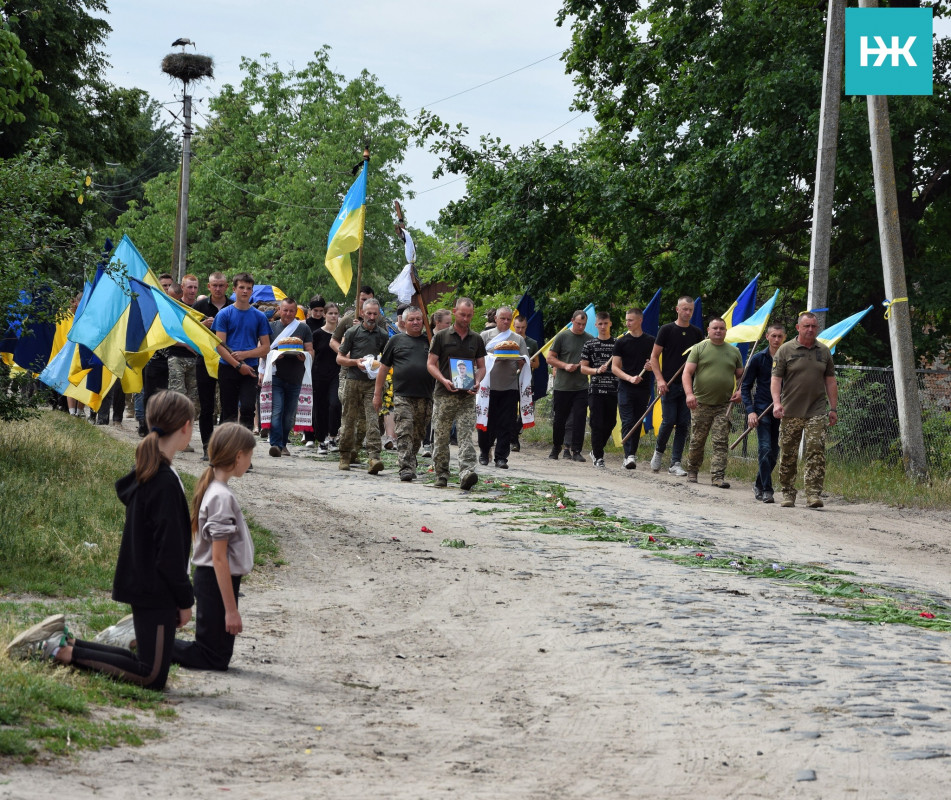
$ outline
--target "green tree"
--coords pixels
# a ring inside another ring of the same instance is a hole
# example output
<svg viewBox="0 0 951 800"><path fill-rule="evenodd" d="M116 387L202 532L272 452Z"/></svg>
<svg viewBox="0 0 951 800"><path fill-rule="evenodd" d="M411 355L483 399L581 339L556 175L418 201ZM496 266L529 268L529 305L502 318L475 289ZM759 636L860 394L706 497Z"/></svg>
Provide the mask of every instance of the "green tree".
<svg viewBox="0 0 951 800"><path fill-rule="evenodd" d="M36 84L43 78L30 62L20 43L19 37L11 30L11 25L16 26L18 22L17 18L10 19L6 9L6 0L0 0L0 120L6 125L25 122L26 118L23 108L29 103L33 104L37 119L44 123L55 121L55 115L49 111L49 99Z"/></svg>
<svg viewBox="0 0 951 800"><path fill-rule="evenodd" d="M4 27L15 36L32 70L34 87L48 99L48 107L35 96L28 96L15 106L17 117L0 136L0 158L7 158L21 151L53 117L62 136L56 141L73 163L82 166L135 159L141 145L134 129L144 94L141 90L112 87L104 78L107 61L102 48L111 29L102 16L107 10L106 0L4 0L0 12L5 16Z"/></svg>
<svg viewBox="0 0 951 800"><path fill-rule="evenodd" d="M724 285L732 291L757 271L779 287L806 287L826 4L803 0L621 0L609 3L592 0L565 0L557 22L571 21L573 36L565 61L578 87L576 107L593 111L613 161L630 177L633 222L644 241L639 269L645 274L658 271L657 254L663 253L663 269L694 273L702 290ZM944 346L951 332L944 257L949 248L947 220L951 183L951 105L949 101L951 43L941 39L935 49L935 96L891 98L891 115L904 253L911 291L918 352L932 353ZM842 108L835 201L830 306L844 315L883 298L865 98L846 98ZM879 314L870 317L869 357L888 360L886 332Z"/></svg>
<svg viewBox="0 0 951 800"><path fill-rule="evenodd" d="M83 190L83 176L70 166L64 157L55 155L55 146L49 134L30 143L19 155L0 161L0 329L6 336L11 327L27 333L34 324L55 322L87 271L93 268L97 258L95 250L87 246L83 230L70 226L50 212L50 199L75 203ZM0 420L21 419L35 400L16 392L7 366L0 367Z"/></svg>
<svg viewBox="0 0 951 800"><path fill-rule="evenodd" d="M364 280L380 291L402 267L402 245L394 240L391 209L408 177L398 172L410 130L400 106L367 71L351 81L329 68L329 48L323 48L301 69L282 70L266 53L259 60L243 59L241 67L246 76L238 88L227 84L211 103L207 125L194 137L190 192L188 270L203 276L215 270L251 272L258 283L273 283L300 300L318 291L335 298L341 293L324 266L328 231L354 178L351 168L360 161L365 141L371 147L363 267ZM178 174L164 174L147 183L144 201L119 218L119 229L129 234L151 265L169 264L178 186Z"/></svg>

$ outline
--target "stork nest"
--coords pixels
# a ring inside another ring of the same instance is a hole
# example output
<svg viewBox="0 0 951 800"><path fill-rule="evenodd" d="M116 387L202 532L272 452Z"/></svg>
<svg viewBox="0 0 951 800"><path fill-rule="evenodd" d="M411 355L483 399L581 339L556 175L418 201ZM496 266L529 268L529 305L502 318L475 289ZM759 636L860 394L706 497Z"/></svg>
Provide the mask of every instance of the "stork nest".
<svg viewBox="0 0 951 800"><path fill-rule="evenodd" d="M173 78L187 83L207 78L213 78L213 58L204 55L181 53L171 53L164 57L161 64L162 71Z"/></svg>

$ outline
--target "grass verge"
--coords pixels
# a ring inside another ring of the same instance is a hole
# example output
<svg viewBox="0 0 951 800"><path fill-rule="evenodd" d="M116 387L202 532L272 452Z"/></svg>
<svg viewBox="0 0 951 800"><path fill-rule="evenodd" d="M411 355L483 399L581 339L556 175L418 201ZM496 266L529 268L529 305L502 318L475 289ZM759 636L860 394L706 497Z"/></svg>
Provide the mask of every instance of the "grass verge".
<svg viewBox="0 0 951 800"><path fill-rule="evenodd" d="M0 641L5 645L18 631L51 614L66 613L71 632L88 638L128 613L128 607L110 600L111 585L124 519L124 508L115 496L114 482L134 466L134 446L115 440L82 419L48 411L31 420L0 426L0 603ZM176 715L161 693L148 691L98 675L40 663L12 662L0 651L0 758L13 758L29 763L41 757L108 745L137 744L159 735L158 720ZM280 565L278 543L266 529L248 519L256 549L255 566ZM194 489L194 477L181 474L188 494Z"/></svg>

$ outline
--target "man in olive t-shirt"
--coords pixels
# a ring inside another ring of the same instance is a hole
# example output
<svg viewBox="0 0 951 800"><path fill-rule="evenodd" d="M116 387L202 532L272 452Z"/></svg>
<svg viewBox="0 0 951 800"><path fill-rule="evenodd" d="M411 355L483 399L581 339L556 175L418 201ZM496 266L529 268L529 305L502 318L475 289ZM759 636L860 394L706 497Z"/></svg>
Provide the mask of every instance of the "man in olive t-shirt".
<svg viewBox="0 0 951 800"><path fill-rule="evenodd" d="M742 359L737 348L725 343L727 328L723 318L715 317L708 322L708 340L700 343L689 352L682 379L687 407L691 410L691 434L688 455L684 465L688 482L697 482L697 475L704 456L704 449L708 435L712 432L711 475L712 486L729 489L730 484L724 480L728 453L729 415L732 403L742 399L737 384L743 373Z"/></svg>
<svg viewBox="0 0 951 800"><path fill-rule="evenodd" d="M573 461L584 462L581 450L583 446L588 394L588 377L581 370L580 363L584 344L594 338L586 332L587 314L582 310L576 310L572 316L571 326L556 336L547 356L548 364L556 369L553 385L553 448L548 458L558 460L565 437L565 430L568 419L572 419L571 426L572 440L569 444Z"/></svg>
<svg viewBox="0 0 951 800"><path fill-rule="evenodd" d="M782 345L774 357L770 386L773 403L773 416L780 421L780 440L779 478L784 497L781 507L794 507L796 496L795 484L800 440L805 436L803 455L805 463L804 482L808 507L821 509L825 470L825 441L827 428L837 422L837 385L831 352L827 346L817 340L818 322L815 313L805 312L799 316L796 338Z"/></svg>
<svg viewBox="0 0 951 800"><path fill-rule="evenodd" d="M399 473L401 481L408 482L416 478L417 454L423 442L431 417L434 380L428 371L429 341L423 333L423 313L418 307L410 306L403 310L402 316L405 332L397 334L390 338L383 351L380 360L383 365L377 376L373 400L374 407L378 412L382 408L384 387L388 367L393 369L393 411L396 433Z"/></svg>
<svg viewBox="0 0 951 800"><path fill-rule="evenodd" d="M366 356L378 356L389 341L387 334L376 325L381 311L379 302L371 298L363 303L363 322L348 329L341 341L336 363L348 368L347 383L342 412L339 470L349 470L361 443L357 436L360 421L366 424L366 445L368 457L367 473L376 474L384 468L380 456L382 443L377 422L377 413L373 406L374 381L362 367L362 359Z"/></svg>

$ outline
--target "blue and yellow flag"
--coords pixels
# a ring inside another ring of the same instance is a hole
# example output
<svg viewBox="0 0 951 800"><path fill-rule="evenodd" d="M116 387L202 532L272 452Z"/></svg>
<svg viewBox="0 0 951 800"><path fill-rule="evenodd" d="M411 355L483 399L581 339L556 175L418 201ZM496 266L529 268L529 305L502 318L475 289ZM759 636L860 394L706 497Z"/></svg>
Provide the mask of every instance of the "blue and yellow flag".
<svg viewBox="0 0 951 800"><path fill-rule="evenodd" d="M828 327L819 334L817 339L827 345L834 355L837 343L874 307L870 305L868 308L849 317L832 326Z"/></svg>
<svg viewBox="0 0 951 800"><path fill-rule="evenodd" d="M130 363L138 369L146 363L154 351L176 344L186 345L202 357L209 376L216 378L220 356L216 348L221 344L217 336L202 324L186 307L169 296L160 288L131 277L128 282L132 293L126 333L126 350Z"/></svg>
<svg viewBox="0 0 951 800"><path fill-rule="evenodd" d="M144 259L134 246L128 236L123 237L110 259L111 270L98 272L83 311L77 314L67 338L73 342L84 345L99 357L108 370L118 376L122 376L127 368L126 352L127 348L126 336L131 300L128 280L133 277L159 286L158 281L149 269Z"/></svg>
<svg viewBox="0 0 951 800"><path fill-rule="evenodd" d="M759 272L743 290L736 300L722 316L727 326L728 330L736 324L750 317L754 313L758 283Z"/></svg>
<svg viewBox="0 0 951 800"><path fill-rule="evenodd" d="M364 161L362 171L345 196L342 206L329 231L325 265L345 296L349 291L352 279L351 253L359 249L363 245L366 209L367 165Z"/></svg>
<svg viewBox="0 0 951 800"><path fill-rule="evenodd" d="M748 318L728 329L725 339L726 343L737 344L751 342L755 342L761 338L779 294L779 290L776 290L771 298L752 315Z"/></svg>

